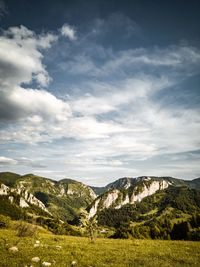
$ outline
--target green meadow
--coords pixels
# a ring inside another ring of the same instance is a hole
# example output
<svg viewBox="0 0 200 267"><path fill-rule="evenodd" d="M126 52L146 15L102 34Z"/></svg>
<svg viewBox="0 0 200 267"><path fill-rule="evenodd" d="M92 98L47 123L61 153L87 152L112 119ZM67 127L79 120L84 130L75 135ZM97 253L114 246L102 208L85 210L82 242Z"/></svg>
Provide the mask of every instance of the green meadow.
<svg viewBox="0 0 200 267"><path fill-rule="evenodd" d="M142 266L148 267L155 267L159 266L166 267L200 266L200 242L184 241L172 241L150 240L139 240L135 239L131 240L117 240L105 238L97 238L95 242L91 243L89 239L85 237L76 237L60 235L54 235L45 231L40 231L35 237L17 237L15 231L10 229L0 229L0 267L21 267L30 266L34 267L43 266L70 267L74 266L77 267L134 267ZM18 251L11 251L10 248L14 246L17 247ZM40 257L38 263L31 260L36 257ZM44 265L48 263L52 265Z"/></svg>

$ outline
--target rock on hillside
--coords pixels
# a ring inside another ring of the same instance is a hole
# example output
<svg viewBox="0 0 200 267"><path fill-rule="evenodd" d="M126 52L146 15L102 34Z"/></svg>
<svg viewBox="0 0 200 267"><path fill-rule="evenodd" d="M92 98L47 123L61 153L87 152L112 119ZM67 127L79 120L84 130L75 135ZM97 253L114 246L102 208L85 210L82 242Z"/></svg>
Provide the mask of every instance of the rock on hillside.
<svg viewBox="0 0 200 267"><path fill-rule="evenodd" d="M0 196L6 196L9 200L11 204L14 202L18 204L20 208L26 208L30 206L28 205L34 205L46 212L49 213L44 204L32 194L31 193L27 191L25 187L20 187L12 188L1 183L0 186Z"/></svg>
<svg viewBox="0 0 200 267"><path fill-rule="evenodd" d="M97 212L102 210L106 208L112 207L118 209L127 204L134 204L135 202L139 202L144 198L153 194L159 190L163 190L167 188L172 183L168 180L163 179L148 177L141 177L137 178L122 178L118 180L113 183L108 185L108 191L104 193L95 200L90 208L89 213L89 217L93 217Z"/></svg>

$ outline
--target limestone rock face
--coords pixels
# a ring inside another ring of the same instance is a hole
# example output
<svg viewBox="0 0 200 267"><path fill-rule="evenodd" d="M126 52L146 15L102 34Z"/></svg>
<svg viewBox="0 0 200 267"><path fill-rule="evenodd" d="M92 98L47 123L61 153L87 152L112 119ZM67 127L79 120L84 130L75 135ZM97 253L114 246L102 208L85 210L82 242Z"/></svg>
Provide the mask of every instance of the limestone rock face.
<svg viewBox="0 0 200 267"><path fill-rule="evenodd" d="M44 204L32 194L29 192L21 185L20 186L15 188L11 188L3 184L1 184L0 187L0 195L6 195L10 201L12 203L13 203L16 195L18 195L20 196L18 205L23 208L29 207L29 204L34 205L49 213Z"/></svg>
<svg viewBox="0 0 200 267"><path fill-rule="evenodd" d="M14 197L13 196L9 196L8 198L11 204L14 202Z"/></svg>
<svg viewBox="0 0 200 267"><path fill-rule="evenodd" d="M29 207L28 203L23 199L25 198L20 197L20 199L19 206L23 208Z"/></svg>
<svg viewBox="0 0 200 267"><path fill-rule="evenodd" d="M30 193L26 190L22 192L22 195L27 202L33 205L35 205L44 210L46 210L45 205L32 194Z"/></svg>
<svg viewBox="0 0 200 267"><path fill-rule="evenodd" d="M154 181L148 185L144 184L144 185L141 192L138 193L134 192L133 193L131 197L130 202L132 204L137 201L139 201L139 202L144 198L153 194L157 191L159 190L163 190L167 188L169 186L169 182L163 180L161 181ZM137 191L137 186L136 189Z"/></svg>
<svg viewBox="0 0 200 267"><path fill-rule="evenodd" d="M97 212L99 208L100 204L99 206L100 203L102 208L99 209L109 208L117 199L119 195L120 191L116 189L113 190L106 195L102 200L101 197L100 197L95 200L93 205L89 212L89 218L93 217Z"/></svg>
<svg viewBox="0 0 200 267"><path fill-rule="evenodd" d="M64 196L66 192L65 191L64 187L62 186L61 185L60 192L60 196Z"/></svg>
<svg viewBox="0 0 200 267"><path fill-rule="evenodd" d="M115 202L118 197L119 193L119 190L114 190L108 194L107 197L103 202L103 207L108 208Z"/></svg>
<svg viewBox="0 0 200 267"><path fill-rule="evenodd" d="M136 202L140 202L142 199L155 193L159 190L163 190L167 188L171 184L168 180L160 179L156 179L149 177L141 177L137 178L122 178L113 183L109 185L109 188L113 188L104 193L95 200L92 205L89 211L89 217L92 217L100 211L107 208L112 207L118 209L127 204L133 204ZM116 185L119 189L114 188Z"/></svg>
<svg viewBox="0 0 200 267"><path fill-rule="evenodd" d="M0 187L0 195L8 195L9 191L9 187L3 184L1 184Z"/></svg>
<svg viewBox="0 0 200 267"><path fill-rule="evenodd" d="M120 204L115 207L115 209L119 209L123 206L129 203L130 203L130 199L128 195L128 193L125 197L125 198Z"/></svg>
<svg viewBox="0 0 200 267"><path fill-rule="evenodd" d="M91 208L89 212L89 218L93 217L97 212L98 210L98 205L100 201L100 198L99 198L95 200L94 203Z"/></svg>

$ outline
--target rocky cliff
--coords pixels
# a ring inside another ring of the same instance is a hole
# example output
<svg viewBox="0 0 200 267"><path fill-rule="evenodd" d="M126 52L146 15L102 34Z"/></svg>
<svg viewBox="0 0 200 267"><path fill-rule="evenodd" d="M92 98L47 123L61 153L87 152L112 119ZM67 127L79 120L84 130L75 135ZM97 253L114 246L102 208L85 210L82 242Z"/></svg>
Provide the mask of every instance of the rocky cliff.
<svg viewBox="0 0 200 267"><path fill-rule="evenodd" d="M11 203L13 203L15 199L15 202L22 208L26 208L30 206L28 205L34 205L46 212L49 213L44 204L32 194L26 190L26 188L22 186L21 187L11 188L10 187L5 185L2 183L0 186L0 196L7 196Z"/></svg>
<svg viewBox="0 0 200 267"><path fill-rule="evenodd" d="M153 194L159 190L163 190L167 188L172 183L167 179L162 179L147 177L141 177L137 178L122 178L116 181L108 186L108 191L104 193L95 200L89 210L89 217L93 217L97 212L107 208L112 207L118 209L127 204L133 204L140 201L144 198Z"/></svg>

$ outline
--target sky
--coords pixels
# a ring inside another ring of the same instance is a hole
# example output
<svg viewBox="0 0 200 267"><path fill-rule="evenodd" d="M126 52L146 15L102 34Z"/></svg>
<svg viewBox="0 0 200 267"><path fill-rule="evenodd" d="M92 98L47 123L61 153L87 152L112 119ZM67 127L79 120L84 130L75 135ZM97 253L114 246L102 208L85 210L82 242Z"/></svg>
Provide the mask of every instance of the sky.
<svg viewBox="0 0 200 267"><path fill-rule="evenodd" d="M166 1L158 0L90 0L74 1L54 0L17 0L0 1L0 171L11 171L21 174L32 173L57 180L68 177L92 185L101 186L121 177L134 177L146 175L169 176L186 179L193 179L200 176L200 18L200 2L196 0L170 0Z"/></svg>

